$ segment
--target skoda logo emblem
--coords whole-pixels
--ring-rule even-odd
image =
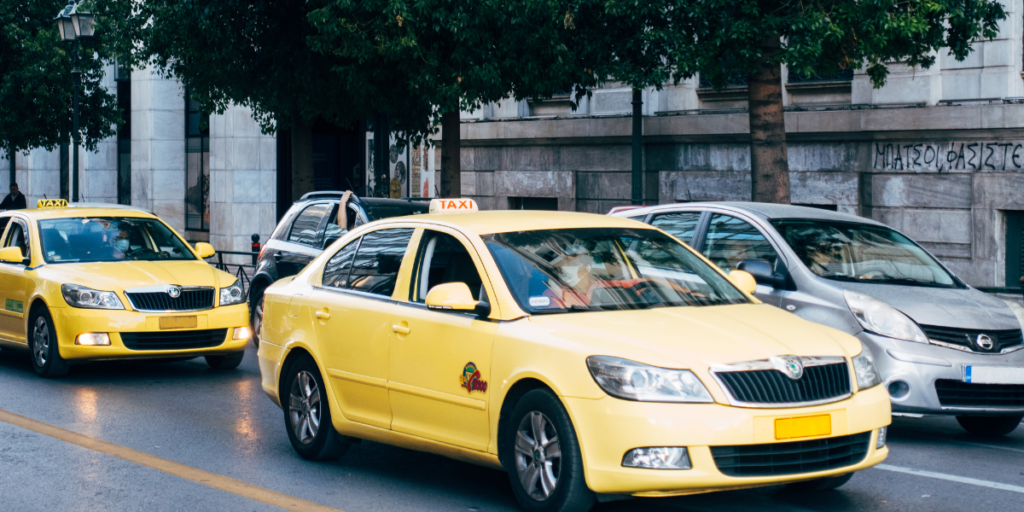
[[[167,291],[168,295],[172,298],[178,298],[181,294],[181,286],[172,285],[167,287]]]
[[[797,380],[802,377],[804,370],[802,360],[797,356],[774,356],[770,358],[770,360],[775,368],[792,380]]]
[[[976,343],[978,347],[984,350],[991,350],[994,348],[995,344],[992,338],[985,334],[979,334],[976,339]]]

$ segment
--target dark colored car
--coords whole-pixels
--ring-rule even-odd
[[[249,290],[250,320],[253,339],[258,344],[259,329],[262,318],[262,298],[265,289],[278,279],[295,275],[327,247],[346,233],[348,229],[376,220],[392,217],[428,213],[429,200],[403,199],[363,198],[351,195],[347,202],[347,226],[338,226],[338,207],[344,191],[324,191],[305,194],[285,214],[260,252],[255,271]]]

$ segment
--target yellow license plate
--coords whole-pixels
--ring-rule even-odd
[[[177,317],[159,317],[159,329],[180,329],[197,328],[198,324],[197,316],[181,316]]]
[[[830,414],[825,414],[821,415],[790,418],[779,418],[775,420],[775,436],[776,440],[799,438],[829,435],[832,433],[831,426],[831,419]]]

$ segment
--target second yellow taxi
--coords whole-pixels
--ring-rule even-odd
[[[215,254],[211,245],[199,242],[194,249],[159,218],[141,210],[104,206],[68,206],[66,202],[40,201],[40,208],[0,213],[0,347],[30,351],[34,371],[45,378],[65,375],[72,363],[101,360],[205,357],[213,368],[235,368],[241,363],[248,338],[248,309],[241,284],[234,276],[213,268],[202,259]]]
[[[585,214],[549,212],[477,212],[472,200],[434,200],[432,214],[373,222],[347,234],[293,278],[280,281],[266,290],[259,359],[265,392],[283,409],[288,437],[300,456],[313,460],[337,457],[357,438],[435,453],[507,471],[515,495],[524,509],[534,511],[585,511],[601,496],[666,496],[783,484],[818,490],[839,487],[855,472],[884,461],[891,406],[869,356],[856,338],[760,303],[752,297],[754,278],[740,271],[726,276],[701,256],[662,231],[631,220]]]

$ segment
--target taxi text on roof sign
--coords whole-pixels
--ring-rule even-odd
[[[64,208],[68,207],[68,201],[64,199],[40,199],[37,203],[37,208]]]
[[[477,205],[473,199],[465,199],[458,198],[454,199],[432,199],[429,206],[429,213],[453,213],[474,212],[478,211]]]

